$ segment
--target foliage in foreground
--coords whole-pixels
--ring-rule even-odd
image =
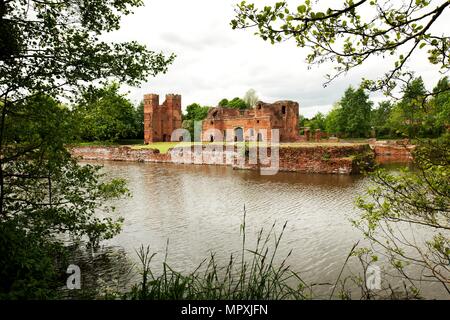
[[[365,66],[370,59],[376,58],[385,70],[377,79],[362,79],[362,87],[371,91],[383,91],[386,95],[393,96],[399,93],[404,95],[395,100],[401,100],[397,106],[380,105],[380,112],[374,112],[371,124],[365,114],[366,106],[362,105],[359,110],[356,104],[353,109],[357,113],[344,114],[344,122],[339,115],[341,109],[331,111],[326,130],[331,134],[339,133],[345,137],[359,134],[368,135],[367,127],[374,126],[378,137],[397,137],[407,134],[409,138],[422,137],[438,137],[449,127],[449,95],[450,89],[447,77],[443,78],[432,91],[426,91],[421,78],[415,78],[414,73],[409,68],[415,64],[414,58],[422,59],[426,56],[430,67],[439,68],[443,75],[450,69],[449,51],[450,43],[448,32],[435,27],[439,22],[444,22],[450,6],[450,2],[446,0],[427,1],[423,0],[410,1],[404,0],[394,1],[351,0],[333,1],[328,3],[306,0],[299,0],[296,5],[286,1],[275,1],[263,4],[244,1],[237,3],[235,7],[235,18],[230,22],[233,29],[251,29],[255,31],[255,35],[273,44],[278,44],[288,41],[307,51],[306,61],[309,66],[331,63],[335,71],[326,75],[326,85],[360,66]],[[320,119],[313,119],[312,127],[319,125],[322,130],[326,129]],[[346,128],[345,121],[350,125]]]
[[[75,133],[73,120],[67,116],[69,111],[50,97],[43,95],[37,95],[16,106],[15,113],[10,115],[5,121],[8,130],[4,132],[3,139],[2,170],[1,192],[2,204],[0,214],[0,298],[51,298],[57,295],[57,287],[61,285],[60,277],[68,266],[64,264],[66,253],[64,240],[87,239],[94,246],[104,239],[109,239],[120,231],[121,219],[115,218],[110,214],[114,208],[104,204],[107,200],[121,197],[126,191],[124,181],[120,179],[109,181],[99,171],[100,167],[88,165],[81,165],[65,150],[65,145]]]
[[[446,72],[450,67],[448,51],[450,44],[448,34],[434,27],[440,21],[444,21],[450,5],[448,0],[427,1],[423,0],[410,1],[406,0],[393,1],[351,0],[333,1],[326,4],[318,1],[302,0],[294,6],[286,1],[274,1],[268,4],[241,2],[235,5],[236,16],[231,22],[232,29],[253,29],[256,36],[272,43],[294,42],[298,47],[307,48],[308,52],[306,60],[309,65],[331,62],[335,68],[334,73],[327,75],[328,83],[351,70],[363,65],[372,57],[379,57],[380,62],[387,64],[388,71],[377,80],[368,79],[364,81],[364,87],[374,91],[382,89],[389,95],[400,84],[408,83],[411,79],[411,73],[406,70],[409,63],[423,51],[427,50],[428,62]],[[393,56],[394,61],[380,59]]]
[[[371,176],[374,186],[368,193],[366,197],[360,197],[357,203],[364,213],[354,223],[373,244],[372,251],[385,257],[402,278],[409,282],[414,288],[418,289],[423,281],[440,283],[450,296],[450,141],[450,134],[447,134],[436,140],[423,141],[414,152],[416,169],[412,170],[405,168],[398,174],[391,173],[381,169],[375,171]],[[415,270],[423,270],[419,274],[412,272]]]
[[[357,204],[362,211],[358,219],[352,221],[370,241],[372,248],[367,248],[354,246],[348,256],[336,281],[329,285],[332,291],[329,298],[354,299],[422,299],[421,286],[426,283],[438,283],[450,296],[450,270],[449,266],[450,256],[450,134],[445,134],[440,139],[421,141],[414,153],[415,169],[404,168],[399,172],[391,172],[381,169],[375,170],[370,176],[374,185],[365,197],[358,198]],[[297,273],[291,269],[287,262],[288,255],[279,266],[273,262],[281,237],[277,238],[274,251],[269,255],[268,237],[263,240],[263,230],[258,235],[256,250],[246,250],[244,233],[241,259],[235,260],[232,255],[227,266],[221,266],[216,262],[214,254],[190,274],[183,274],[174,270],[164,261],[162,275],[153,275],[150,266],[153,256],[148,249],[141,248],[139,254],[142,264],[142,282],[123,298],[128,299],[301,299],[318,298],[313,289],[313,285],[305,283]],[[368,271],[370,266],[380,261],[384,263],[380,273],[382,279],[379,289],[368,288]],[[355,258],[358,260],[361,267],[357,273],[342,277],[348,261]],[[250,263],[243,257],[247,253],[251,254]],[[296,280],[297,284],[292,286],[292,280]],[[243,228],[245,232],[245,217]]]
[[[142,268],[141,272],[142,278],[141,283],[133,287],[131,291],[124,295],[124,299],[155,300],[164,300],[169,299],[180,300],[185,299],[190,300],[194,299],[219,300],[246,300],[250,299],[259,300],[272,299],[276,300],[285,299],[308,299],[307,285],[287,263],[290,253],[286,257],[278,266],[274,262],[286,225],[284,225],[280,235],[272,239],[275,223],[266,235],[262,228],[258,235],[255,250],[246,249],[246,236],[245,213],[244,221],[241,226],[242,236],[242,248],[239,256],[231,255],[227,265],[222,267],[216,260],[215,255],[211,254],[210,258],[205,260],[191,273],[185,275],[174,270],[164,261],[162,275],[153,275],[150,265],[155,254],[150,254],[150,248],[141,247],[138,253]],[[275,245],[272,250],[269,244],[275,240]],[[297,287],[291,286],[292,281],[297,281]],[[251,255],[249,260],[247,254]]]
[[[288,253],[280,263],[277,254],[287,223],[285,223],[279,236],[275,236],[275,223],[266,234],[263,228],[258,232],[256,244],[254,249],[246,249],[246,225],[244,212],[244,220],[241,226],[242,236],[242,246],[240,254],[230,256],[228,263],[222,264],[217,261],[215,254],[205,259],[192,273],[181,273],[171,268],[167,262],[167,252],[164,260],[161,274],[157,275],[152,272],[151,263],[156,254],[150,252],[150,248],[141,247],[137,253],[141,263],[140,267],[141,279],[139,283],[133,286],[132,290],[122,295],[117,293],[105,295],[101,298],[115,299],[150,300],[281,300],[330,299],[361,299],[365,300],[378,299],[421,299],[420,290],[410,285],[409,279],[393,282],[389,281],[396,280],[386,273],[381,274],[382,280],[379,288],[372,288],[368,286],[369,282],[367,270],[377,260],[370,250],[358,246],[359,242],[352,247],[342,264],[341,270],[336,279],[331,282],[315,283],[309,283],[303,280],[299,273],[292,269],[288,262],[293,250]],[[349,261],[355,261],[358,269],[355,273],[349,265]],[[322,287],[321,292],[317,291],[317,287]],[[270,243],[275,243],[272,249]]]
[[[74,101],[74,97],[87,90],[114,80],[131,85],[136,85],[152,76],[166,71],[174,56],[166,57],[162,54],[153,52],[136,42],[107,42],[100,39],[102,34],[119,29],[121,17],[132,13],[133,9],[143,5],[142,1],[129,0],[111,1],[62,1],[13,0],[0,2],[0,267],[0,298],[53,298],[59,283],[60,272],[68,267],[64,263],[65,240],[87,237],[93,245],[118,233],[120,229],[120,219],[109,214],[112,208],[104,205],[106,200],[119,197],[126,192],[123,180],[106,181],[98,167],[78,165],[63,146],[74,142],[78,127],[69,111],[58,102],[64,99]]]

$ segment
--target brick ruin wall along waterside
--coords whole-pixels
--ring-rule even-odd
[[[268,166],[263,164],[249,164],[248,155],[256,150],[247,150],[245,159],[242,160],[244,152],[239,149],[229,152],[220,152],[222,148],[216,150],[210,145],[200,150],[192,148],[171,149],[166,153],[160,153],[159,150],[149,149],[133,149],[129,147],[74,147],[70,149],[71,154],[75,157],[85,160],[110,161],[125,161],[159,163],[170,163],[230,165],[237,169],[257,170],[262,166]],[[354,146],[315,146],[300,148],[283,147],[279,149],[279,171],[314,173],[343,174],[352,174],[358,172],[358,167],[354,156],[362,155],[370,157],[373,153],[368,145],[356,145]],[[270,148],[267,156],[270,157]],[[240,155],[240,160],[236,159]]]

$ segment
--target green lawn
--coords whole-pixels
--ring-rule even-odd
[[[129,146],[133,149],[156,149],[160,151],[160,153],[167,153],[169,149],[178,146],[184,146],[201,145],[201,142],[157,142],[146,145],[143,144],[143,140],[137,139],[135,140],[120,140],[116,142],[101,141],[87,142],[81,142],[76,144],[76,146]],[[321,146],[325,147],[344,146],[351,146],[363,144],[367,144],[366,140],[360,140],[362,141],[340,142],[302,142],[282,143],[279,145],[282,149],[284,147],[299,148],[304,148]],[[245,142],[245,145],[249,147],[255,147],[259,145],[265,146],[269,144],[262,142]],[[211,143],[207,142],[203,142],[203,145],[226,145],[228,142],[215,142]],[[237,144],[242,146],[243,142],[236,142],[238,143],[231,142],[232,145]]]
[[[78,142],[71,144],[70,145],[70,146],[81,147],[91,147],[112,146],[118,146],[120,145],[116,142],[104,141],[91,141],[87,142]]]
[[[133,145],[143,145],[144,141],[143,139],[125,139],[127,140],[109,141],[96,141],[80,142],[74,144],[77,146],[106,146]]]
[[[179,146],[191,146],[193,143],[189,142],[156,142],[146,145],[137,145],[131,146],[133,150],[134,149],[157,149],[162,153],[167,153],[170,148],[173,148],[178,145]],[[195,144],[202,144],[200,143],[194,143]]]
[[[158,142],[145,145],[132,145],[131,148],[134,149],[158,149],[162,153],[167,153],[170,148],[174,148],[176,146],[184,146],[201,145],[202,143],[199,142],[192,143],[190,142]],[[367,144],[362,142],[358,143],[350,143],[328,142],[319,142],[321,143],[313,142],[303,142],[299,143],[282,143],[279,145],[282,149],[284,147],[299,148],[304,148],[322,146],[326,147],[343,146],[352,146],[360,144]],[[246,146],[250,147],[254,147],[259,146],[257,142],[245,142]],[[218,145],[222,144],[224,145],[227,143],[212,142],[214,143],[203,143],[204,145]],[[259,144],[264,146],[268,144],[265,143],[259,143]],[[242,145],[242,143],[237,143],[238,145]],[[235,144],[234,142],[230,144]]]

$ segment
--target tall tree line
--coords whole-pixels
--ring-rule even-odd
[[[313,130],[320,129],[332,135],[354,138],[366,138],[374,135],[381,138],[400,138],[405,137],[414,138],[439,137],[448,130],[450,123],[450,107],[449,82],[447,77],[442,78],[433,89],[434,95],[428,95],[422,77],[417,77],[403,88],[403,96],[398,100],[386,100],[381,102],[375,107],[363,86],[356,89],[349,87],[345,92],[342,98],[334,105],[332,110],[327,114],[318,113],[312,119],[300,118],[300,127],[309,127]]]

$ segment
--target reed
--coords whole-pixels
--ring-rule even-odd
[[[246,211],[244,206],[244,215],[241,227],[242,246],[238,256],[231,254],[227,264],[221,265],[217,262],[214,252],[207,258],[191,273],[183,274],[172,269],[167,262],[167,254],[163,263],[162,274],[156,276],[151,270],[151,262],[155,255],[148,247],[141,246],[137,253],[141,263],[141,282],[134,286],[131,291],[125,294],[124,299],[155,300],[259,300],[307,299],[311,298],[310,288],[301,278],[298,273],[294,272],[287,262],[292,252],[285,256],[281,263],[277,265],[275,260],[287,223],[284,224],[279,235],[275,235],[275,222],[267,232],[262,228],[258,233],[255,248],[251,249],[246,249]],[[274,238],[275,244],[272,251],[269,247]]]

